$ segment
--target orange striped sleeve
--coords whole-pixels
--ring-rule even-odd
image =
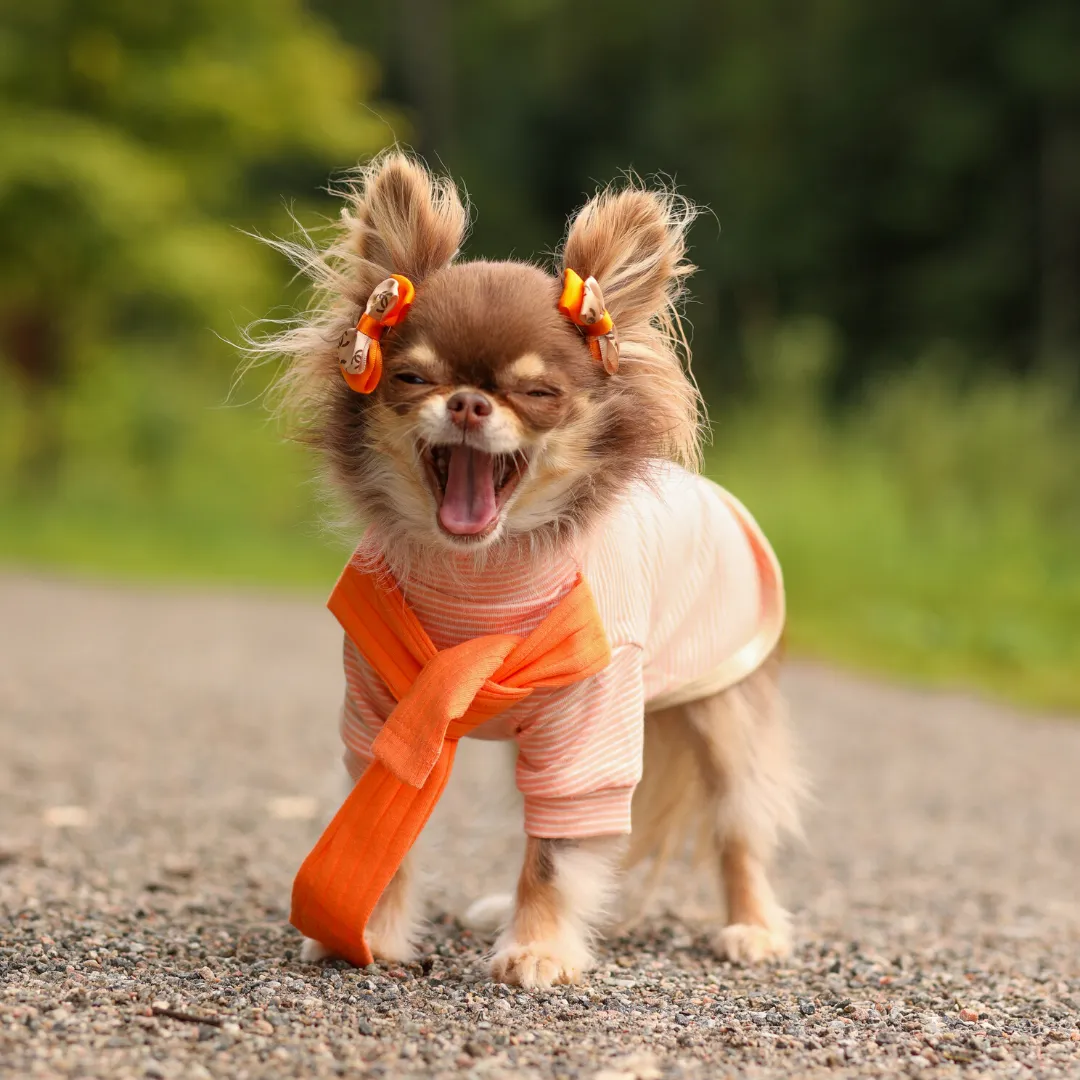
[[[525,824],[527,835],[546,838],[574,838],[630,832],[630,800],[641,775],[644,697],[641,649],[629,644],[615,650],[608,668],[580,684],[537,697],[529,718],[518,730],[517,785],[525,800]]]

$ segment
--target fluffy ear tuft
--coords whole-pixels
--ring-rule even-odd
[[[468,223],[468,212],[450,178],[434,176],[420,163],[397,151],[389,151],[359,169],[335,193],[345,201],[340,227],[328,246],[320,246],[304,231],[299,241],[271,240],[269,244],[286,255],[315,285],[312,309],[266,336],[246,333],[247,368],[268,359],[285,359],[286,367],[275,383],[282,411],[291,417],[299,435],[318,444],[328,401],[343,387],[337,350],[343,332],[355,325],[374,288],[392,273],[405,275],[418,286],[427,276],[451,262],[464,240]]]
[[[699,467],[704,407],[689,371],[690,347],[677,312],[684,280],[695,269],[686,259],[686,231],[698,212],[691,202],[666,189],[651,191],[632,185],[622,189],[609,188],[590,200],[571,222],[562,257],[563,268],[573,269],[580,277],[596,277],[619,339],[618,382],[623,391],[636,397],[638,413],[654,428],[654,456],[668,457],[692,467]]]
[[[562,256],[563,267],[575,270],[582,277],[594,276],[600,284],[609,311],[621,335],[636,324],[649,322],[672,308],[682,291],[682,280],[696,269],[686,259],[686,231],[698,212],[692,204],[669,190],[653,191],[634,186],[622,189],[608,189],[591,199],[572,220]]]
[[[356,172],[342,193],[348,202],[341,215],[347,234],[340,250],[354,263],[359,302],[380,281],[392,273],[404,274],[417,284],[434,271],[448,264],[462,245],[468,226],[468,215],[452,179],[435,176],[422,165],[399,151],[390,151]]]

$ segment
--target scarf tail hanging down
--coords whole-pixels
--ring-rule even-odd
[[[328,604],[350,638],[398,702],[373,744],[374,758],[303,863],[293,885],[291,921],[298,930],[360,967],[373,961],[363,932],[376,903],[426,824],[449,779],[458,740],[538,688],[568,685],[601,671],[610,660],[610,651],[590,589],[581,578],[529,636],[484,635],[439,652],[396,587],[384,575],[362,571],[350,562],[342,574]]]
[[[299,930],[357,966],[365,966],[374,960],[363,934],[371,912],[423,828],[448,781],[456,750],[456,742],[448,741],[425,786],[402,799],[401,783],[381,762],[373,761],[363,775],[364,787],[356,785],[302,865],[294,883],[290,921]]]

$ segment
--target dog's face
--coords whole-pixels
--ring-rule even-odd
[[[291,377],[296,395],[312,417],[311,435],[328,457],[335,480],[364,520],[374,523],[386,544],[415,551],[482,551],[517,542],[555,542],[587,528],[655,456],[691,457],[697,448],[697,399],[676,354],[666,311],[682,271],[682,220],[676,222],[672,198],[635,190],[596,199],[573,223],[565,248],[565,266],[597,276],[621,342],[621,360],[614,375],[594,359],[580,330],[558,311],[562,274],[517,262],[452,262],[463,236],[465,216],[453,188],[398,155],[373,165],[353,194],[345,241],[330,254],[359,269],[358,280],[320,325],[289,339],[288,347],[300,357]],[[402,273],[415,283],[415,298],[406,318],[382,337],[383,372],[373,394],[357,394],[347,387],[326,344],[340,339],[344,317],[353,321],[388,273]],[[590,323],[603,313],[589,310]]]
[[[440,270],[425,281],[405,322],[383,339],[384,374],[373,396],[339,393],[335,410],[346,489],[364,515],[429,546],[482,548],[512,537],[579,524],[649,451],[637,436],[643,426],[633,417],[634,405],[592,357],[579,331],[556,311],[559,280],[535,267],[513,263],[463,263]]]

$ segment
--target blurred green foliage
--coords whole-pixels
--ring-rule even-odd
[[[404,0],[394,14],[337,0],[0,0],[0,555],[10,561],[125,577],[328,586],[350,543],[331,527],[305,454],[284,442],[257,400],[272,372],[256,371],[233,389],[239,328],[268,312],[284,316],[305,297],[281,259],[247,234],[288,235],[297,219],[316,231],[336,210],[321,188],[328,178],[398,137],[462,178],[476,206],[468,254],[532,256],[558,245],[568,212],[623,168],[672,175],[686,194],[712,210],[693,230],[695,369],[710,398],[716,431],[708,469],[750,505],[778,547],[790,585],[790,639],[795,651],[936,682],[971,685],[1045,705],[1080,709],[1080,449],[1076,405],[1080,326],[1080,8],[1071,0],[948,0],[923,8],[891,0],[733,0],[729,3],[537,0]]]
[[[755,393],[728,414],[721,413],[707,470],[751,505],[780,554],[789,593],[789,640],[794,652],[946,686],[970,686],[1050,707],[1080,710],[1080,497],[1080,434],[1069,388],[1049,378],[984,377],[968,386],[942,368],[942,357],[931,353],[911,372],[877,379],[853,408],[830,414],[819,391],[835,360],[835,336],[828,323],[803,318],[753,347]]]
[[[226,333],[281,300],[282,270],[242,230],[287,228],[290,222],[281,196],[297,193],[307,202],[330,172],[385,143],[386,127],[362,103],[372,88],[374,69],[368,58],[344,45],[296,0],[193,0],[147,4],[135,0],[44,0],[5,4],[0,30],[0,230],[0,349],[28,412],[22,449],[22,480],[33,485],[51,484],[71,433],[63,421],[62,397],[74,379],[96,371],[122,343],[128,363],[160,374],[167,365],[183,372],[224,358],[207,328]],[[150,439],[137,447],[154,458],[169,434],[151,433],[165,387],[148,381],[148,415],[132,417]]]
[[[565,218],[596,185],[627,169],[672,175],[685,193],[715,213],[694,231],[694,257],[701,267],[692,308],[699,376],[710,390],[742,385],[745,333],[801,314],[825,317],[834,327],[838,347],[831,392],[852,397],[878,371],[909,366],[930,346],[948,339],[965,367],[1019,371],[1051,363],[1077,370],[1080,344],[1080,6],[1075,0],[945,0],[923,5],[900,0],[666,0],[661,4],[627,0],[478,0],[452,5],[435,0],[409,0],[406,17],[373,22],[361,6],[315,0],[354,40],[372,43],[386,68],[385,91],[408,108],[421,150],[437,153],[464,180],[476,203],[475,246],[489,256],[540,251],[558,244]]]

